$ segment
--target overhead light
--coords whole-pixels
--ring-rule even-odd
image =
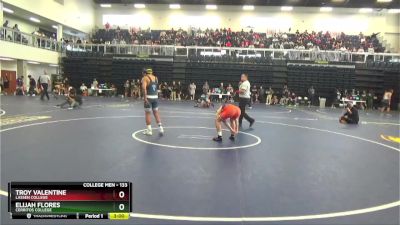
[[[3,6],[3,11],[7,12],[8,13],[14,13],[14,11],[8,8],[4,7]]]
[[[111,4],[101,4],[99,5],[103,8],[110,8],[111,6]]]
[[[0,57],[0,60],[5,61],[12,61],[15,59],[7,58]]]
[[[51,26],[55,29],[58,29],[58,26],[54,25]]]
[[[332,0],[332,2],[337,3],[342,3],[346,0]]]
[[[170,4],[169,7],[171,9],[180,9],[181,8],[180,4]]]
[[[145,4],[134,4],[135,9],[136,8],[141,8],[139,9],[144,8],[146,7]]]
[[[58,67],[58,65],[56,64],[49,64],[50,67]]]
[[[378,3],[387,3],[392,2],[392,0],[377,0]]]
[[[29,18],[29,19],[34,22],[39,23],[40,23],[40,20],[36,18],[32,17]]]
[[[41,63],[33,61],[29,61],[26,63],[33,64],[39,64]]]
[[[359,11],[361,13],[368,13],[373,12],[373,9],[371,8],[360,8]]]
[[[322,12],[330,12],[334,9],[331,7],[321,7],[320,10]]]
[[[255,6],[254,8],[254,5],[243,5],[243,10],[250,11],[250,10],[254,10]]]
[[[291,6],[282,6],[281,9],[281,11],[292,11],[293,9],[293,7]]]
[[[206,9],[209,10],[216,10],[217,9],[217,5],[206,5]]]
[[[390,9],[389,8],[388,13],[400,13],[400,9]]]

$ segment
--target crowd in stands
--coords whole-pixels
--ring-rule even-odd
[[[139,29],[122,29],[119,27],[111,30],[109,25],[104,29],[100,29],[93,35],[91,40],[93,43],[118,44],[157,45],[199,46],[237,47],[248,48],[297,49],[333,50],[367,52],[367,51],[380,52],[386,51],[377,38],[378,33],[374,33],[369,36],[363,34],[361,31],[359,35],[347,35],[343,32],[339,33],[307,31],[301,32],[298,31],[294,32],[277,32],[259,33],[252,30],[248,31],[233,31],[229,28],[200,30],[202,29],[192,29],[188,31],[181,29],[161,30]]]

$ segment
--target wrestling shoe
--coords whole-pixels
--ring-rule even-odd
[[[159,126],[159,132],[160,134],[164,134],[164,128],[161,126]]]
[[[153,135],[152,134],[152,130],[145,129],[147,130],[143,131],[143,134],[149,136]]]
[[[251,128],[254,124],[255,122],[254,118],[252,122],[251,121],[249,127]]]
[[[222,137],[220,136],[216,136],[218,137],[214,137],[213,140],[214,141],[218,142],[222,142]]]

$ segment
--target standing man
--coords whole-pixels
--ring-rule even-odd
[[[221,142],[222,140],[222,123],[224,123],[229,129],[231,133],[231,135],[229,139],[233,141],[235,140],[235,136],[238,132],[238,121],[241,114],[241,110],[236,106],[232,104],[225,104],[227,105],[223,105],[217,110],[215,122],[216,127],[218,136],[213,138],[213,140],[217,142]],[[226,119],[230,119],[230,123],[227,123]]]
[[[251,94],[250,96],[250,87],[251,89],[250,83],[248,80],[248,75],[246,74],[242,74],[241,77],[241,83],[239,87],[239,107],[241,111],[241,114],[239,120],[239,125],[241,128],[243,118],[245,118],[250,124],[250,128],[254,124],[255,120],[248,115],[245,110],[246,110],[246,106],[250,103]]]
[[[47,76],[47,72],[48,71],[44,70],[44,74],[40,76],[38,82],[42,90],[41,95],[41,100],[45,100],[44,99],[45,94],[47,98],[49,101],[48,88],[50,82],[50,78],[48,74]]]
[[[313,86],[312,86],[308,89],[309,99],[311,103],[311,105],[314,105],[315,103],[315,90]]]
[[[174,101],[176,101],[177,98],[176,98],[178,90],[178,86],[175,82],[174,80],[172,83],[172,85],[171,100]]]
[[[143,134],[151,136],[152,135],[151,120],[151,111],[152,111],[158,125],[160,134],[163,134],[164,132],[159,114],[158,107],[158,79],[153,73],[152,69],[150,68],[149,68],[144,71],[147,73],[143,76],[142,81],[142,88],[144,100],[145,115],[146,125],[146,129],[143,133]]]
[[[35,92],[36,82],[34,78],[30,75],[28,75],[29,81],[29,92],[28,92],[30,96],[35,96]]]

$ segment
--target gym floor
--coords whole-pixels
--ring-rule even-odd
[[[375,111],[360,111],[360,125],[339,125],[338,120],[344,109],[295,108],[257,104],[248,113],[257,120],[252,129],[248,129],[248,122],[243,122],[244,128],[233,143],[228,138],[228,132],[224,131],[224,140],[221,144],[210,140],[216,133],[214,126],[215,109],[194,108],[192,102],[178,102],[160,101],[160,110],[165,130],[165,136],[159,136],[156,129],[151,137],[144,136],[140,131],[144,128],[143,102],[116,98],[86,97],[81,108],[72,110],[54,108],[62,99],[41,102],[38,97],[12,96],[1,96],[1,204],[1,224],[27,224],[28,221],[12,220],[7,216],[7,182],[15,181],[133,181],[133,212],[130,220],[118,222],[129,224],[352,224],[399,224],[399,150],[399,112],[382,113]],[[55,224],[54,220],[30,221],[29,224]],[[109,221],[83,221],[92,224],[113,224]],[[72,224],[83,223],[75,220],[56,223]]]

